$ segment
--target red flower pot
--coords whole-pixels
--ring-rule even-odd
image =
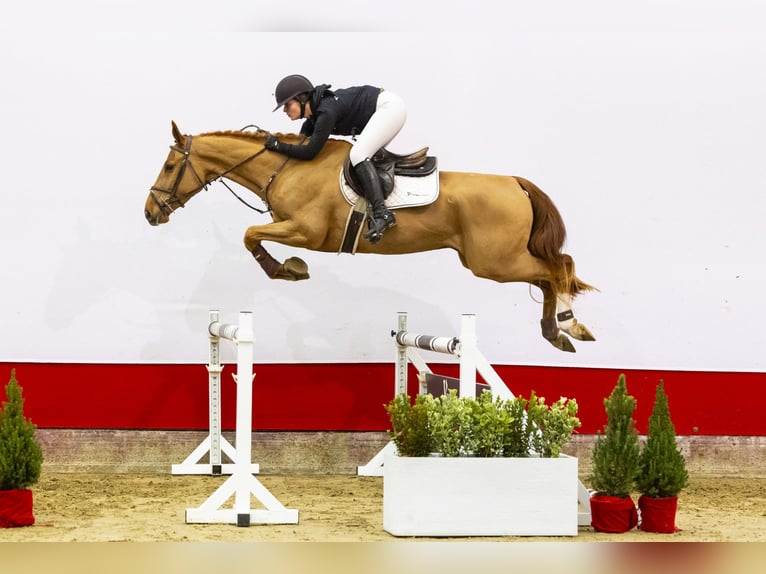
[[[639,529],[646,532],[665,533],[671,533],[676,532],[675,521],[678,497],[654,498],[643,495],[638,498],[638,504],[641,514],[641,522]]]
[[[33,502],[32,491],[28,489],[12,489],[10,490],[0,490],[0,527],[5,528],[27,526],[33,525],[35,521],[33,514]]]
[[[636,526],[638,521],[638,515],[636,507],[633,501],[630,497],[619,497],[595,494],[590,498],[591,516],[591,524],[596,531],[610,533],[621,533],[626,532]]]

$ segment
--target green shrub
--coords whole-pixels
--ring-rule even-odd
[[[35,437],[35,426],[24,416],[22,390],[15,377],[15,368],[11,372],[11,378],[5,389],[7,402],[3,402],[0,412],[0,490],[24,489],[36,483],[39,479],[43,457],[41,448]]]
[[[467,401],[460,398],[455,390],[450,390],[448,393],[432,399],[428,412],[429,426],[431,430],[435,451],[447,457],[455,457],[473,451],[475,446],[472,425],[473,421],[472,417],[475,410],[471,407]]]
[[[481,457],[494,457],[503,455],[506,430],[510,425],[512,417],[510,410],[505,408],[505,401],[499,397],[494,397],[490,391],[485,390],[476,399],[467,403],[472,409],[472,441],[475,455]]]
[[[400,456],[427,456],[432,450],[432,441],[431,434],[428,424],[428,397],[424,395],[418,395],[412,405],[409,396],[403,393],[398,395],[389,403],[385,405],[392,427],[388,432],[391,439],[394,443]]]
[[[557,458],[561,451],[562,446],[569,441],[576,427],[581,426],[581,422],[577,416],[578,408],[576,400],[562,397],[550,406],[545,406],[545,399],[535,397],[533,392],[532,397],[536,398],[534,405],[531,397],[527,412],[532,425],[537,428],[537,432],[531,433],[531,442],[533,450],[543,457],[550,458]]]
[[[509,423],[504,434],[503,451],[502,455],[505,457],[527,457],[532,449],[531,436],[536,430],[533,424],[529,426],[527,417],[526,408],[529,401],[521,396],[517,396],[512,399],[505,402],[504,406],[509,418]],[[534,390],[530,396],[534,398]]]
[[[401,393],[386,406],[392,428],[388,431],[400,456],[425,456],[434,451],[448,457],[472,455],[483,457],[528,457],[531,453],[544,457],[558,457],[563,446],[580,423],[576,415],[578,406],[574,399],[561,398],[550,406],[546,405],[544,397],[537,397],[533,391],[528,400],[521,397],[505,400],[485,390],[478,398],[458,397],[457,391],[453,390],[437,399],[428,394],[416,397],[414,406],[407,395]]]

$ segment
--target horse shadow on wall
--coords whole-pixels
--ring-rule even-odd
[[[112,329],[116,361],[161,361],[174,354],[167,352],[187,343],[180,335],[179,321],[183,321],[202,357],[206,356],[207,343],[205,332],[209,309],[220,309],[223,322],[235,322],[239,310],[253,310],[257,342],[256,357],[269,359],[275,349],[296,361],[316,362],[318,354],[338,361],[340,353],[357,361],[372,361],[368,351],[389,344],[394,348],[386,329],[396,327],[396,311],[416,309],[419,321],[435,329],[455,323],[439,307],[422,298],[408,295],[401,285],[389,287],[359,287],[345,281],[332,264],[337,255],[313,253],[312,279],[294,283],[268,279],[243,246],[239,237],[211,222],[206,232],[197,232],[191,239],[174,235],[168,238],[158,237],[152,229],[138,239],[128,241],[116,239],[114,235],[95,237],[84,222],[79,222],[75,243],[63,247],[46,306],[45,318],[48,328],[57,332],[69,330],[85,316],[89,322],[98,313],[99,328]],[[386,328],[379,333],[369,325],[383,313]],[[337,259],[339,268],[362,264],[356,257],[350,264]],[[137,259],[135,255],[147,253],[153,256]],[[328,265],[316,264],[323,259],[330,261]],[[201,273],[190,273],[191,269],[200,269]],[[137,308],[144,317],[135,316]],[[111,360],[107,355],[98,359]]]
[[[365,362],[375,360],[368,351],[390,345],[392,362],[394,354],[390,330],[396,326],[396,311],[417,309],[418,317],[432,325],[448,325],[452,323],[441,308],[423,298],[412,296],[395,279],[387,280],[383,286],[357,286],[345,279],[365,264],[362,258],[315,252],[311,252],[311,279],[295,282],[269,279],[239,241],[234,241],[215,228],[215,251],[205,264],[204,273],[190,294],[190,300],[222,310],[221,321],[235,323],[238,310],[253,310],[257,347],[275,350],[278,356],[301,362],[316,362],[320,360]],[[295,248],[274,244],[273,251],[276,257],[295,254]],[[379,330],[371,328],[371,324],[382,320],[386,326]],[[198,318],[188,315],[186,320],[198,322]],[[190,306],[189,310],[198,316],[197,311]],[[273,335],[284,331],[283,337]]]

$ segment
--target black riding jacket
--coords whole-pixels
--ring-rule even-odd
[[[314,88],[309,104],[313,115],[302,124],[300,133],[309,136],[308,142],[302,145],[294,145],[280,142],[278,151],[290,157],[302,160],[311,160],[318,154],[331,134],[350,136],[358,134],[362,131],[375,111],[380,88],[369,85],[330,90],[330,85],[324,84]]]

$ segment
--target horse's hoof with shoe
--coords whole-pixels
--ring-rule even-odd
[[[568,327],[561,327],[562,330],[572,337],[578,340],[583,341],[595,341],[596,339],[586,326],[578,322],[575,318],[574,324]]]
[[[568,352],[577,352],[574,346],[567,336],[559,331],[558,335],[552,338],[546,338],[553,346],[563,351]]]
[[[280,265],[274,278],[277,279],[282,279],[290,281],[297,281],[309,279],[308,266],[303,260],[297,257],[290,257],[284,261],[284,263]]]

